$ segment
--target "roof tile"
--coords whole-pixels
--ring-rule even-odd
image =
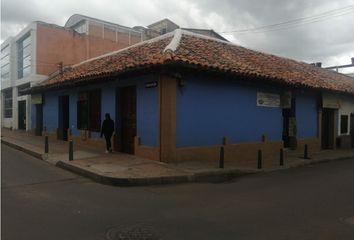
[[[86,61],[70,69],[66,70],[61,74],[45,81],[35,88],[43,90],[55,86],[74,83],[77,81],[84,81],[93,77],[106,76],[110,74],[119,74],[145,66],[150,66],[174,62],[188,66],[192,65],[202,69],[213,69],[218,71],[259,77],[292,85],[301,85],[305,87],[324,89],[350,93],[354,94],[354,78],[328,70],[312,66],[311,65],[293,60],[259,52],[218,40],[205,37],[183,31],[179,44],[174,51],[164,51],[165,47],[172,41],[172,36],[168,35],[163,38],[159,38],[153,41],[144,42],[102,57]]]

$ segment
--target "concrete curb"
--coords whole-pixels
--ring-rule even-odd
[[[126,177],[124,178],[107,176],[96,173],[73,165],[64,161],[59,161],[54,165],[61,168],[91,179],[96,182],[107,185],[118,186],[144,186],[151,185],[174,184],[203,182],[214,183],[218,183],[232,180],[236,178],[245,176],[250,174],[271,172],[317,164],[333,161],[346,160],[354,158],[352,157],[340,157],[336,158],[317,160],[310,160],[298,164],[277,169],[263,170],[251,170],[229,169],[218,169],[182,175],[174,176],[148,177]],[[15,144],[5,140],[1,139],[1,142],[8,146],[21,151],[39,159],[44,160],[46,155],[37,152]]]
[[[193,178],[194,182],[209,182],[216,183],[229,181],[239,177],[262,172],[263,171],[255,170],[249,170],[229,169],[215,169],[217,170],[206,171],[193,174]]]
[[[106,176],[84,169],[75,166],[67,163],[63,161],[58,161],[56,165],[57,166],[93,180],[96,182],[107,185],[120,186],[140,186],[153,185],[168,184],[187,183],[192,181],[192,175],[167,176],[156,177],[152,177],[130,178],[129,177],[123,178]]]
[[[331,159],[332,158],[328,159],[316,160],[312,160],[308,163],[305,164],[307,165],[313,165],[329,162],[336,161],[349,160],[354,158],[354,157],[337,157],[339,158]]]
[[[2,143],[8,146],[23,152],[32,156],[39,159],[43,160],[43,154],[39,153],[23,147],[10,142],[5,140],[1,139],[1,143]]]
[[[215,183],[229,181],[238,177],[260,172],[256,170],[244,171],[239,170],[235,169],[219,170],[202,172],[198,173],[174,176],[149,177],[123,178],[119,178],[101,175],[97,173],[78,167],[63,161],[59,161],[56,165],[57,166],[93,180],[96,182],[103,184],[117,186],[137,186],[158,185],[173,184],[202,182]]]
[[[354,157],[350,156],[344,156],[346,157],[329,158],[323,159],[319,159],[315,160],[311,159],[306,160],[306,162],[299,163],[282,168],[281,169],[271,170],[269,171],[274,171],[286,169],[295,168],[303,167],[311,165],[315,165],[323,163],[335,161],[348,160],[353,159]]]
[[[285,168],[282,168],[270,170],[250,170],[228,169],[218,169],[195,173],[187,175],[172,176],[152,177],[130,178],[118,178],[107,176],[101,175],[91,171],[77,167],[62,161],[60,161],[55,165],[57,166],[83,176],[91,179],[96,182],[107,185],[118,186],[124,186],[128,187],[135,186],[161,185],[170,184],[193,183],[199,183],[203,182],[212,183],[218,183],[233,180],[237,178],[253,174],[270,172],[279,171],[287,169],[301,167],[328,162],[352,159],[352,157],[343,157],[339,158],[332,159],[314,160],[310,160],[307,162]]]

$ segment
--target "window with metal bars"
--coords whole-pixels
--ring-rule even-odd
[[[92,90],[94,91],[81,92],[79,95],[79,99],[77,103],[77,123],[78,129],[83,130],[88,130],[96,132],[99,132],[101,128],[101,91],[99,90]]]

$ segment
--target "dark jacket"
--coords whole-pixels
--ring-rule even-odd
[[[111,136],[113,134],[114,130],[114,121],[112,119],[108,118],[106,118],[103,122],[101,132],[101,138],[103,134],[106,136]]]

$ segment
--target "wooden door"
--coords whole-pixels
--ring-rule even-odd
[[[68,140],[69,119],[69,96],[65,95],[66,96],[59,96],[58,119],[58,139],[66,141]]]
[[[134,139],[136,135],[136,86],[130,86],[128,87],[120,88],[118,92],[119,96],[118,112],[119,117],[118,119],[119,123],[115,125],[120,126],[120,130],[118,133],[120,136],[120,150],[125,153],[134,154]]]
[[[322,137],[321,141],[322,145],[322,149],[333,149],[334,147],[334,111],[335,110],[331,109],[324,108],[322,112]]]
[[[290,142],[289,129],[290,109],[283,109],[283,132],[282,137],[284,145],[284,148],[286,148],[290,147]]]
[[[354,148],[354,114],[351,114],[350,117],[350,127],[351,143],[351,147]]]

